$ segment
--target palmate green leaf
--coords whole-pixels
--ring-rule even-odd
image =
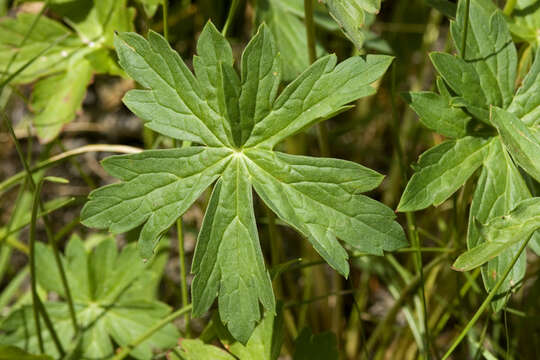
[[[504,215],[495,217],[481,227],[481,233],[486,241],[463,254],[454,262],[454,267],[461,270],[469,270],[479,266],[502,253],[528,239],[536,230],[540,228],[540,198],[529,198],[518,203],[518,205],[509,212]]]
[[[308,238],[325,259],[343,274],[348,274],[347,254],[336,239],[341,239],[357,249],[377,255],[406,245],[404,234],[390,209],[360,194],[377,186],[382,179],[381,175],[355,164],[340,160],[293,157],[272,152],[273,147],[287,137],[348,108],[347,103],[375,92],[371,86],[387,69],[392,59],[387,56],[354,57],[336,66],[336,56],[327,56],[317,61],[278,95],[281,72],[281,60],[270,30],[263,24],[243,52],[240,77],[234,70],[231,47],[212,24],[208,23],[201,34],[194,60],[195,76],[187,67],[179,56],[159,34],[150,32],[147,40],[133,33],[120,33],[115,40],[120,63],[126,72],[141,84],[144,89],[132,90],[124,97],[125,104],[146,122],[146,126],[164,135],[205,145],[180,149],[147,151],[134,155],[112,157],[104,161],[104,167],[112,175],[124,181],[94,191],[82,211],[84,225],[106,229],[119,234],[143,224],[139,239],[139,249],[143,257],[149,257],[159,238],[211,184],[215,185],[197,242],[192,270],[195,275],[192,286],[194,314],[199,316],[206,312],[217,297],[221,320],[236,339],[245,344],[261,318],[260,303],[268,313],[275,313],[275,303],[270,279],[259,244],[253,207],[252,188],[287,222]],[[291,195],[292,203],[273,193],[279,188]],[[268,159],[274,159],[288,169],[268,164]]]
[[[328,8],[330,14],[336,21],[342,29],[344,33],[353,43],[358,49],[362,49],[365,38],[365,33],[360,29],[364,26],[365,22],[366,13],[375,14],[379,12],[381,0],[324,0],[324,1]]]
[[[170,312],[170,307],[155,300],[157,286],[167,258],[166,253],[157,257],[150,263],[145,264],[141,261],[132,261],[137,251],[134,245],[127,245],[119,254],[114,239],[108,238],[102,241],[92,250],[87,249],[81,239],[75,236],[70,239],[66,249],[66,256],[62,258],[73,298],[78,321],[83,330],[80,359],[110,358],[114,353],[113,342],[121,346],[126,346]],[[38,352],[37,336],[32,315],[32,306],[25,305],[10,314],[0,325],[0,329],[5,332],[0,337],[0,344],[15,345],[33,352]],[[46,290],[64,296],[63,289],[51,249],[38,242],[36,250],[36,267],[49,270],[38,272],[38,283]],[[138,359],[151,359],[153,349],[165,349],[174,345],[179,334],[173,325],[169,324],[131,352],[132,356]],[[44,303],[62,343],[67,349],[74,335],[67,304],[63,302],[50,302]],[[57,357],[57,351],[47,331],[43,332],[46,353]]]
[[[462,43],[464,32],[465,16],[469,17],[465,59],[448,54],[438,53],[431,54],[431,60],[442,78],[436,81],[441,97],[429,95],[443,104],[449,100],[446,110],[441,106],[439,118],[433,109],[437,108],[435,100],[424,104],[410,96],[412,106],[427,126],[448,137],[456,136],[440,123],[461,127],[463,116],[458,107],[471,117],[469,125],[464,128],[467,136],[454,140],[446,141],[422,154],[418,165],[402,196],[398,210],[403,211],[413,211],[440,204],[456,191],[477,168],[482,167],[470,208],[467,244],[473,255],[483,247],[489,248],[493,245],[484,245],[486,240],[478,231],[476,223],[485,223],[507,213],[521,201],[532,197],[525,180],[528,175],[520,172],[514,161],[533,177],[538,175],[536,148],[539,142],[533,127],[536,121],[540,103],[537,92],[540,61],[536,60],[519,89],[515,92],[517,56],[508,28],[499,10],[489,0],[479,0],[470,2],[470,12],[466,14],[465,1],[459,1],[456,21],[451,24],[452,37],[459,54],[463,54]],[[511,262],[520,245],[514,243],[506,247],[498,256],[490,257],[482,269],[484,285],[490,291]],[[522,280],[525,273],[525,254],[523,254],[499,289],[492,304],[495,310],[500,310],[506,302],[508,291]],[[460,156],[454,149],[458,148],[457,144],[464,140],[484,144],[477,153],[472,149]],[[539,234],[534,234],[535,238],[531,242],[533,249],[537,249]],[[459,171],[450,176],[455,165]]]

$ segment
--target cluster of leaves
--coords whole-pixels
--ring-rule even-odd
[[[53,12],[61,17],[70,27],[40,14],[21,13],[15,18],[6,17],[0,21],[0,63],[7,65],[2,69],[4,78],[13,74],[30,61],[35,60],[12,80],[12,84],[23,84],[36,82],[32,93],[30,105],[35,114],[33,124],[40,139],[45,142],[53,140],[59,133],[64,125],[72,121],[81,105],[85,95],[87,86],[91,83],[94,74],[122,75],[123,73],[117,65],[112,47],[114,30],[127,31],[133,30],[134,11],[126,6],[127,0],[102,0],[98,1],[86,0],[52,0],[47,3]]]
[[[167,252],[158,252],[153,261],[146,264],[140,261],[133,261],[137,251],[135,244],[128,245],[118,254],[115,238],[101,236],[90,238],[84,242],[74,234],[67,244],[65,257],[63,261],[68,281],[75,304],[76,315],[82,332],[76,347],[72,351],[77,359],[97,359],[108,358],[114,354],[113,341],[120,346],[126,346],[143,333],[158,320],[170,312],[170,307],[156,299],[157,288],[167,259]],[[39,353],[37,334],[31,305],[23,303],[1,322],[0,329],[5,332],[0,336],[0,344],[14,345],[31,353]],[[64,288],[50,248],[42,243],[36,243],[36,267],[44,270],[37,272],[37,280],[45,294],[54,293],[65,298]],[[52,321],[59,338],[65,349],[69,349],[75,334],[69,315],[68,303],[61,301],[45,302],[45,307]],[[132,351],[131,355],[138,359],[149,359],[155,349],[168,349],[175,345],[179,334],[173,324],[168,324]],[[43,332],[45,353],[58,358],[58,352],[49,333]]]
[[[482,236],[476,222],[485,223],[508,213],[522,201],[533,197],[527,185],[529,178],[540,181],[540,139],[537,135],[540,106],[540,51],[536,55],[536,60],[516,92],[517,53],[503,15],[487,0],[471,1],[469,14],[463,1],[459,3],[456,21],[451,22],[451,34],[460,57],[444,53],[432,53],[430,58],[441,77],[437,79],[438,92],[412,92],[405,95],[406,99],[419,116],[425,126],[445,136],[449,139],[422,154],[399,203],[398,210],[403,212],[420,210],[432,205],[438,206],[456,192],[481,166],[482,170],[476,185],[470,209],[467,246],[474,251],[476,267],[488,261],[482,269],[484,283],[488,292],[492,289],[511,262],[522,242],[529,238],[517,237],[494,252],[493,235]],[[498,292],[501,296],[494,306],[499,310],[505,303],[504,295],[524,277],[526,264],[524,253]],[[458,269],[470,269],[472,265],[464,261],[468,256],[455,263]],[[530,247],[538,253],[540,249],[540,237],[535,236]],[[522,168],[527,174],[521,173],[516,165]]]
[[[361,194],[378,186],[383,177],[376,172],[354,163],[342,160],[289,155],[272,150],[279,142],[305,128],[350,108],[348,102],[375,93],[370,85],[386,71],[392,59],[383,55],[370,55],[365,58],[352,57],[337,65],[335,54],[320,58],[277,96],[281,74],[280,57],[270,31],[263,25],[247,46],[242,56],[241,77],[234,71],[231,46],[212,24],[208,23],[200,36],[194,61],[195,77],[165,39],[152,31],[147,40],[135,33],[120,33],[115,40],[121,67],[146,89],[128,91],[123,102],[154,131],[177,139],[205,145],[166,150],[150,150],[134,155],[110,157],[103,162],[104,168],[112,175],[125,181],[93,191],[82,212],[82,222],[88,226],[108,229],[115,233],[125,232],[144,223],[139,238],[139,248],[143,258],[149,258],[159,238],[211,184],[215,184],[198,238],[192,270],[195,274],[192,289],[194,316],[207,312],[217,295],[221,318],[235,338],[246,343],[260,317],[259,300],[267,311],[275,312],[275,300],[259,243],[253,207],[252,186],[268,207],[281,219],[305,236],[324,259],[341,274],[348,276],[347,253],[337,239],[358,250],[380,255],[406,245],[405,236],[391,209]]]

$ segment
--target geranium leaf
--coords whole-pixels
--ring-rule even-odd
[[[415,168],[415,173],[408,183],[398,206],[398,210],[403,212],[420,210],[432,205],[438,206],[459,189],[482,163],[489,144],[489,140],[469,136],[459,139],[446,141],[422,154]]]
[[[275,312],[275,302],[269,275],[265,268],[264,261],[260,247],[253,209],[253,205],[251,185],[248,180],[248,174],[242,159],[236,157],[231,162],[214,188],[197,242],[192,271],[195,275],[192,286],[194,305],[194,315],[199,316],[206,312],[218,294],[218,299],[221,319],[235,338],[246,344],[260,317],[259,300],[269,312]]]
[[[225,148],[212,148],[193,147],[184,149],[146,151],[139,154],[110,157],[103,162],[103,166],[110,174],[127,182],[107,186],[94,191],[89,196],[90,200],[84,207],[81,213],[83,225],[99,228],[107,228],[114,233],[125,232],[145,222],[139,238],[139,248],[142,257],[149,258],[160,234],[167,230],[178,217],[183,214],[207,187],[216,180],[228,161],[231,151]]]
[[[343,106],[354,100],[373,94],[375,90],[369,85],[381,77],[392,61],[392,57],[381,55],[369,55],[364,59],[360,57],[352,57],[336,66],[336,55],[328,55],[318,60],[296,79],[286,87],[273,104],[272,111],[255,125],[251,136],[244,145],[249,148],[254,146],[271,149],[280,141],[297,132],[340,111]]]
[[[270,280],[259,243],[252,197],[252,185],[268,204],[266,182],[276,176],[285,179],[278,185],[295,196],[303,196],[315,209],[298,206],[292,209],[286,201],[279,205],[289,207],[285,213],[280,207],[272,207],[283,219],[312,240],[319,251],[343,274],[348,274],[347,254],[336,238],[374,254],[383,254],[383,250],[393,250],[406,244],[404,234],[390,208],[359,194],[377,187],[383,176],[359,165],[341,160],[306,158],[276,154],[275,159],[304,178],[305,184],[296,183],[292,173],[285,177],[279,166],[271,166],[262,171],[254,166],[274,156],[271,149],[279,142],[289,136],[350,107],[348,103],[375,91],[370,85],[381,77],[393,59],[387,56],[354,57],[336,66],[336,56],[328,56],[317,61],[278,95],[280,76],[279,57],[270,30],[263,24],[242,54],[241,77],[234,71],[231,47],[210,22],[205,27],[197,45],[198,56],[194,58],[195,77],[161,36],[151,31],[148,40],[131,32],[119,34],[116,41],[121,67],[146,89],[130,91],[123,100],[127,106],[147,122],[148,127],[165,135],[206,145],[182,149],[145,151],[135,155],[111,157],[102,163],[109,173],[124,181],[93,191],[82,212],[82,222],[89,226],[108,229],[116,234],[143,225],[139,238],[139,252],[148,258],[159,238],[208,186],[215,184],[198,239],[192,269],[195,276],[192,284],[193,312],[197,317],[206,312],[217,297],[220,318],[234,337],[245,345],[261,317],[260,302],[268,313],[275,313],[275,303]],[[339,220],[322,219],[333,215]]]
[[[432,204],[440,204],[459,188],[478,167],[482,166],[482,171],[476,186],[469,214],[467,245],[469,250],[456,264],[456,269],[467,270],[487,262],[482,269],[483,280],[486,290],[491,291],[514,258],[520,243],[502,244],[505,240],[496,238],[497,233],[492,233],[489,238],[480,235],[477,224],[488,223],[507,213],[519,203],[531,197],[528,184],[533,182],[529,175],[537,180],[540,176],[539,158],[540,142],[536,127],[540,102],[538,95],[538,74],[540,70],[540,61],[536,60],[517,91],[515,93],[517,59],[516,50],[503,17],[498,8],[489,0],[470,1],[470,12],[466,11],[466,1],[459,1],[456,21],[450,25],[455,47],[463,58],[441,53],[431,53],[432,62],[444,81],[437,79],[437,86],[443,99],[449,99],[451,107],[460,107],[472,118],[469,136],[450,142],[444,142],[421,155],[419,163],[402,196],[398,210],[409,211],[422,209]],[[505,305],[508,292],[524,278],[526,263],[524,253],[518,260],[498,291],[492,303],[494,310],[498,311]],[[457,143],[465,140],[479,145],[459,154]],[[539,233],[535,233],[530,247],[537,251]],[[463,49],[466,18],[468,18],[467,40]],[[444,135],[452,135],[444,129],[436,129]],[[520,172],[516,164],[523,168],[528,174]]]

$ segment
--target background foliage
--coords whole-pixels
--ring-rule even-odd
[[[0,105],[2,109],[0,164],[0,359],[417,359],[535,358],[540,349],[538,260],[539,158],[540,1],[352,0],[307,1],[297,0],[170,1],[152,0],[80,0],[16,1],[0,0]],[[249,143],[250,119],[263,118],[268,108],[257,108],[268,95],[268,105],[298,76],[314,77],[315,69],[304,72],[316,58],[325,66],[329,80],[304,97],[328,96],[328,107],[317,110],[329,120],[312,127],[315,117],[269,143],[268,149],[247,155],[281,180],[269,186],[266,177],[239,162],[234,175],[231,166],[212,187],[221,170],[148,200],[151,204],[190,192],[191,200],[183,206],[181,219],[166,211],[144,226],[147,216],[125,199],[194,167],[203,143],[227,154],[239,144]],[[293,219],[281,206],[298,194],[288,168],[298,173],[316,180],[345,179],[354,170],[372,178],[332,193],[337,199],[354,198],[354,210],[371,203],[361,192],[397,211],[397,219],[408,236],[408,248],[401,234],[385,255],[338,233],[345,250],[336,242],[336,227],[325,233],[315,231],[338,217],[330,210],[321,211],[305,198],[303,215]],[[140,107],[144,93],[162,81],[135,63],[133,48],[154,62],[146,40],[125,31],[136,31],[164,52],[168,42],[203,85],[201,96],[213,100],[208,110],[196,104],[204,116],[214,111],[224,118],[220,149],[200,131],[188,136],[162,121],[171,117],[168,107]],[[204,229],[220,227],[211,221],[228,218],[234,193],[245,197],[235,216],[256,225],[243,240],[259,241],[267,270],[259,266],[261,308],[250,288],[237,299],[255,298],[247,307],[212,305],[218,283],[225,288],[254,268],[229,267],[231,274],[220,281],[213,272],[203,284],[191,272],[201,272],[201,255],[195,255],[196,238],[203,245],[214,238]],[[243,51],[279,72],[275,53],[281,58],[281,82],[268,78],[219,94],[218,74],[244,73]],[[370,79],[338,88],[348,77],[333,74],[333,57],[334,53],[340,69],[371,69]],[[160,87],[156,103],[199,91],[182,82],[177,88]],[[133,181],[133,163],[147,156],[153,161],[143,183]],[[212,257],[223,269],[239,260],[237,251]],[[82,215],[85,224],[114,232],[95,231],[81,224],[81,210],[91,191],[118,181],[112,175],[126,182],[94,191]],[[398,234],[391,210],[377,204],[386,221],[381,226]],[[306,193],[321,200],[329,188],[319,184]],[[192,296],[205,296],[205,307],[191,310]],[[298,169],[302,166],[333,167],[325,174]],[[211,56],[217,48],[226,62],[216,69]],[[231,125],[229,145],[225,120],[240,118],[243,126]],[[251,94],[258,85],[265,96],[253,104]],[[226,100],[240,96],[240,107],[234,110]],[[276,301],[263,300],[271,283]],[[376,72],[369,65],[377,59],[384,63]],[[122,210],[108,210],[122,197]],[[177,160],[155,159],[165,152]],[[334,209],[353,203],[332,201]],[[250,175],[259,198],[252,195]],[[354,56],[377,53],[362,60]],[[99,163],[105,156],[123,154]]]

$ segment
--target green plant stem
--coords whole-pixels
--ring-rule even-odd
[[[78,155],[90,152],[103,152],[124,153],[129,154],[141,152],[142,149],[134,147],[123,145],[93,144],[95,145],[90,145],[84,146],[61,153],[50,158],[40,162],[29,170],[32,174],[40,170],[48,168],[62,161]],[[23,181],[27,174],[26,170],[18,173],[0,183],[0,195],[15,185]]]
[[[461,342],[474,325],[489,305],[491,301],[496,294],[498,290],[502,285],[504,281],[511,271],[528,244],[532,236],[530,236],[527,240],[523,242],[519,250],[514,257],[509,265],[506,269],[501,278],[497,282],[486,298],[481,305],[472,318],[467,324],[453,343],[449,350],[445,354],[442,360],[448,359],[448,358],[453,352]]]
[[[517,0],[507,0],[507,1],[503,10],[503,13],[508,16],[511,16],[515,7],[517,3]]]
[[[231,24],[235,15],[237,8],[240,2],[239,0],[232,0],[227,17],[226,21],[221,32],[224,37],[227,37],[228,32]]]
[[[304,0],[304,18],[306,30],[307,40],[308,54],[310,63],[314,63],[316,59],[315,34],[315,30],[313,14],[313,0]]]
[[[163,23],[163,33],[164,37],[168,42],[169,40],[169,36],[168,17],[168,0],[162,0]]]
[[[181,299],[183,308],[187,307],[189,304],[188,290],[187,283],[187,276],[185,256],[184,242],[183,225],[183,221],[181,216],[177,221],[177,231],[178,243],[179,259],[179,263],[181,282]],[[190,322],[190,315],[188,311],[184,316],[185,322],[186,336],[189,337],[191,336]]]
[[[38,341],[38,345],[41,353],[44,354],[44,348],[39,317],[38,299],[36,277],[35,254],[36,227],[39,198],[37,190],[34,195],[34,198],[31,216],[30,231],[29,244],[30,242],[29,251],[30,274],[31,284],[32,304],[34,320],[35,324]],[[40,190],[42,182],[39,182],[38,189]]]
[[[464,31],[462,40],[461,49],[461,56],[463,60],[465,60],[466,50],[466,43],[468,32],[469,22],[469,18],[470,0],[466,0],[465,11],[464,29],[462,30]]]
[[[7,118],[3,112],[2,112],[6,125],[11,135],[15,145],[15,147],[21,162],[27,175],[29,185],[32,191],[34,191],[34,196],[37,197],[37,204],[40,210],[44,213],[43,217],[43,221],[48,241],[52,248],[56,264],[58,268],[63,286],[65,291],[66,300],[68,305],[70,315],[75,335],[80,330],[77,322],[76,315],[70,289],[67,280],[57,245],[51,230],[47,215],[45,213],[45,208],[39,196],[40,192],[41,181],[36,185],[33,178],[31,170],[25,158],[20,145],[12,127],[11,123]],[[37,207],[36,209],[36,217],[37,215]]]
[[[41,329],[38,312],[42,314],[45,323],[50,333],[52,339],[60,355],[63,356],[65,353],[57,334],[45,308],[37,293],[37,289],[35,259],[36,225],[37,221],[37,213],[41,203],[40,196],[44,178],[35,185],[33,202],[30,227],[30,267],[31,281],[32,301],[34,317],[40,350],[43,354],[43,341],[41,337]],[[78,327],[74,330],[78,333]]]
[[[156,332],[158,331],[172,321],[188,312],[192,309],[192,305],[188,305],[187,307],[183,307],[180,309],[172,313],[151,327],[145,332],[125,347],[120,350],[111,360],[120,360],[125,358],[129,355],[132,350],[152,336]]]

